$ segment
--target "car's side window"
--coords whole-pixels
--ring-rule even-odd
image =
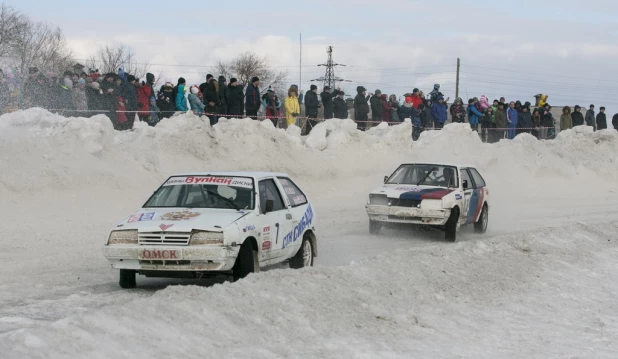
[[[464,190],[473,188],[473,183],[467,170],[468,169],[462,168],[461,171],[462,188],[464,188]],[[465,188],[465,181],[467,181],[469,187]]]
[[[469,169],[469,170],[474,180],[475,184],[475,188],[481,188],[486,186],[486,184],[484,180],[480,174],[476,169],[472,168]]]
[[[263,212],[266,208],[267,201],[273,201],[273,207],[270,212],[278,211],[285,209],[284,203],[275,183],[273,179],[267,179],[259,182],[260,199],[260,207]]]
[[[280,177],[278,179],[283,188],[285,193],[292,207],[295,207],[303,205],[307,203],[307,200],[305,195],[293,181],[288,178]]]

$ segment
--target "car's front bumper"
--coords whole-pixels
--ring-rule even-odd
[[[133,245],[105,245],[102,252],[115,269],[129,269],[141,271],[228,271],[233,268],[241,246],[155,246]]]
[[[449,218],[451,211],[450,209],[432,210],[416,208],[379,205],[367,205],[366,208],[368,216],[372,220],[380,222],[428,225],[437,225],[435,226],[445,225]]]

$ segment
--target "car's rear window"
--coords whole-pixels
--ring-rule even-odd
[[[284,189],[285,194],[287,197],[292,207],[295,207],[307,204],[307,200],[305,195],[295,183],[291,179],[283,177],[279,177],[278,179]]]

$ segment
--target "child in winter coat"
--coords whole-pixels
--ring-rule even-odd
[[[157,101],[153,95],[150,99],[149,118],[148,122],[149,126],[153,126],[154,127],[160,120],[160,110],[157,105]]]
[[[571,109],[568,105],[563,108],[563,112],[560,118],[560,127],[561,131],[567,130],[572,128],[573,127],[573,123],[571,113]]]
[[[400,119],[398,114],[400,106],[400,105],[395,94],[391,94],[389,97],[389,102],[391,107],[390,112],[391,122],[400,122]]]
[[[483,112],[487,109],[490,108],[487,97],[484,95],[482,95],[479,102],[479,106],[481,110],[481,112]]]
[[[481,122],[481,140],[484,142],[489,142],[489,135],[491,130],[490,130],[493,126],[492,120],[493,112],[492,108],[490,107],[484,111],[483,116]]]
[[[205,106],[201,100],[198,95],[199,93],[199,89],[196,85],[191,87],[191,92],[188,96],[188,100],[192,111],[193,111],[195,115],[199,116],[203,115]]]
[[[464,108],[462,99],[458,97],[450,108],[450,112],[452,117],[452,122],[455,123],[464,123],[465,121],[466,110]]]
[[[297,87],[291,87],[288,91],[288,96],[285,100],[286,121],[288,127],[296,124],[296,117],[300,115],[300,106],[298,98]]]

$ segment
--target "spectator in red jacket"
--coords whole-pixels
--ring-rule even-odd
[[[421,104],[423,104],[423,100],[420,94],[420,90],[417,88],[415,88],[411,97],[412,99],[413,107],[418,110],[418,106]]]

